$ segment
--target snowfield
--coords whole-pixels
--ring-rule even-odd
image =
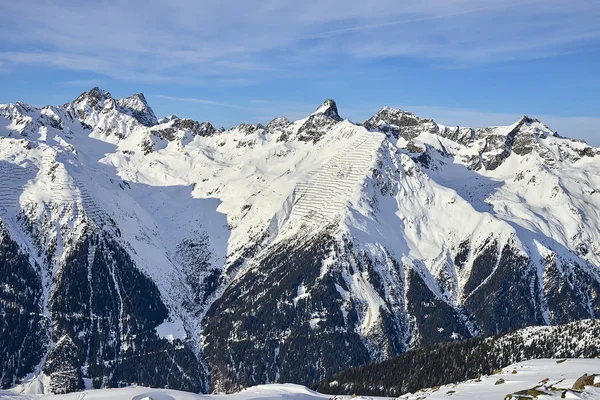
[[[478,399],[503,400],[509,395],[518,399],[520,393],[523,398],[532,398],[532,392],[538,400],[559,398],[578,399],[600,399],[600,387],[585,386],[583,390],[572,390],[576,380],[585,374],[591,375],[598,374],[594,382],[600,382],[600,359],[542,359],[528,361],[508,366],[490,376],[483,376],[478,379],[432,388],[424,389],[414,394],[406,394],[398,397],[399,400],[434,400],[443,399],[466,400]],[[300,385],[286,384],[272,384],[252,387],[231,395],[201,395],[165,389],[152,389],[140,387],[114,389],[94,390],[50,397],[57,400],[142,400],[146,399],[161,400],[314,400],[329,399],[333,397],[312,391]],[[43,395],[28,395],[15,392],[0,391],[0,399],[24,400],[45,399]],[[356,396],[358,400],[378,399],[375,397]],[[349,399],[355,396],[335,396],[336,399]]]
[[[559,398],[582,399],[600,399],[600,387],[586,386],[584,390],[571,390],[577,379],[586,374],[591,375],[600,374],[600,359],[564,359],[560,360],[548,359],[540,360],[531,360],[506,367],[491,376],[484,376],[479,379],[427,389],[414,394],[401,395],[398,399],[414,400],[461,399],[490,399],[523,398],[550,399]]]
[[[199,395],[191,393],[173,390],[163,389],[153,389],[141,387],[137,387],[113,389],[94,390],[64,395],[51,396],[52,399],[61,400],[101,400],[105,399],[110,400],[220,400],[310,400],[325,399],[329,396],[322,395],[299,385],[287,384],[273,384],[269,385],[262,385],[246,389],[238,393],[227,395]],[[18,393],[5,391],[0,391],[0,399],[24,400],[43,399],[47,396],[31,395],[26,395]]]

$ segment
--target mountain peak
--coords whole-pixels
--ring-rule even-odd
[[[415,132],[411,132],[413,128],[417,127],[424,122],[433,122],[430,120],[424,120],[413,114],[400,109],[397,109],[389,107],[383,107],[362,125],[369,130],[378,130],[387,134],[390,134],[396,138],[398,138],[403,131],[408,134],[409,138],[415,135]]]
[[[525,124],[540,123],[541,121],[539,119],[530,117],[531,116],[526,115],[522,115],[518,121],[517,123],[521,124]]]
[[[149,107],[146,99],[143,93],[136,93],[120,100],[126,101],[130,103],[137,103],[136,106],[140,106]]]
[[[531,117],[527,115],[523,115],[514,125],[516,130],[523,130],[533,134],[544,136],[557,136],[556,132],[554,131],[540,120],[541,119]]]
[[[127,111],[139,122],[143,125],[148,126],[152,126],[157,124],[158,120],[150,106],[149,106],[143,93],[138,93],[118,100],[117,102],[121,108]]]
[[[173,114],[166,116],[159,119],[158,122],[160,124],[167,123],[174,120],[180,119],[178,115],[176,114]]]
[[[76,104],[80,104],[84,103],[88,105],[93,108],[102,102],[102,105],[106,99],[112,99],[112,95],[107,91],[103,90],[98,87],[94,87],[88,91],[81,94],[71,103]]]
[[[317,114],[321,114],[333,119],[337,121],[341,121],[343,119],[339,116],[338,109],[336,103],[333,99],[326,99],[313,113],[313,115]]]

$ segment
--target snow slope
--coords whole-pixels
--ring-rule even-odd
[[[226,395],[199,395],[187,392],[164,389],[153,389],[142,387],[135,387],[115,389],[94,390],[64,395],[55,396],[51,397],[58,400],[72,400],[86,399],[137,400],[147,399],[162,400],[257,400],[261,399],[282,400],[314,400],[328,398],[326,396],[310,390],[302,386],[290,384],[273,384],[271,385],[263,385],[249,388],[237,393]],[[0,391],[0,399],[28,400],[35,399],[42,399],[47,397],[36,395],[27,395],[15,392],[4,391]]]
[[[423,399],[470,399],[475,398],[496,399],[515,398],[526,398],[549,399],[560,398],[583,399],[600,399],[600,387],[586,386],[584,390],[571,390],[577,379],[586,374],[591,375],[600,373],[600,361],[596,359],[565,359],[561,360],[549,359],[542,359],[523,362],[508,366],[490,376],[484,376],[474,380],[422,390],[416,393],[403,395],[397,398],[410,400]]]
[[[477,397],[488,399],[505,399],[509,394],[514,398],[524,391],[523,398],[528,398],[527,389],[535,389],[538,399],[554,398],[593,399],[600,399],[600,387],[585,386],[583,390],[571,390],[577,379],[585,374],[591,375],[600,373],[600,359],[541,359],[528,361],[508,366],[490,376],[483,376],[478,379],[432,388],[423,389],[414,394],[405,394],[397,398],[406,400],[415,399],[470,399]],[[152,389],[141,387],[97,390],[54,396],[56,400],[85,399],[140,400],[144,399],[165,400],[271,400],[313,400],[326,399],[331,397],[309,390],[302,386],[290,384],[272,384],[252,387],[230,395],[198,395],[186,392],[164,389]],[[42,399],[46,396],[21,394],[17,392],[0,391],[0,399],[27,400]],[[352,398],[363,399],[371,399],[372,397],[357,396]],[[335,396],[339,399],[349,399],[351,396]]]

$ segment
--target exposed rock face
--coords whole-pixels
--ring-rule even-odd
[[[75,244],[65,258],[52,283],[53,287],[45,311],[43,287],[40,277],[41,266],[32,267],[15,242],[4,231],[0,251],[2,262],[2,284],[11,289],[2,298],[4,318],[2,319],[0,349],[4,355],[2,388],[10,387],[13,380],[37,369],[50,378],[50,387],[45,389],[53,393],[66,393],[84,389],[84,377],[90,379],[93,387],[119,387],[125,382],[140,382],[143,386],[163,386],[172,385],[192,391],[208,390],[202,377],[203,370],[194,353],[179,340],[171,341],[158,337],[154,329],[168,317],[168,312],[154,283],[137,269],[125,250],[107,235],[90,234]],[[16,342],[10,338],[23,338]],[[178,371],[171,371],[174,365]]]
[[[600,387],[600,384],[596,383],[595,384],[596,377],[600,376],[599,374],[591,374],[593,375],[584,374],[584,375],[577,379],[573,385],[572,388],[574,390],[578,390],[580,391],[585,389],[585,386],[591,386]]]
[[[137,382],[146,386],[160,386],[173,385],[191,391],[206,390],[201,377],[202,372],[194,353],[177,341],[171,342],[158,336],[154,328],[168,318],[168,311],[162,301],[156,285],[136,268],[126,251],[106,235],[91,235],[76,245],[68,255],[55,279],[54,288],[49,301],[49,311],[54,323],[52,329],[52,339],[55,344],[41,369],[52,380],[52,393],[62,393],[84,389],[82,364],[87,366],[86,376],[92,380],[93,387],[118,387],[124,382]],[[177,366],[179,372],[172,373],[172,366]]]
[[[357,322],[357,316],[353,311],[346,315],[343,309],[344,301],[336,288],[337,283],[344,284],[338,275],[319,279],[321,260],[326,256],[328,247],[332,245],[331,238],[323,236],[306,243],[285,242],[273,249],[262,261],[259,267],[245,274],[242,281],[229,287],[209,311],[205,323],[205,332],[208,345],[205,354],[212,368],[211,379],[216,390],[235,390],[242,385],[250,385],[268,381],[296,381],[306,383],[316,380],[325,370],[336,370],[369,361],[369,354],[359,335],[346,328]],[[302,287],[310,288],[310,296],[302,297]],[[232,371],[229,359],[239,366]],[[301,364],[294,360],[304,360]]]
[[[117,105],[121,108],[122,112],[129,113],[142,125],[148,127],[158,124],[158,121],[153,111],[148,104],[143,94],[135,94],[129,97],[117,100]]]
[[[376,129],[387,134],[392,135],[397,140],[400,136],[409,141],[417,136],[422,132],[430,131],[435,132],[437,128],[433,121],[422,119],[408,112],[401,110],[388,107],[384,107],[364,123],[365,128],[372,130]]]
[[[173,127],[183,130],[187,130],[191,131],[194,135],[205,136],[209,136],[215,133],[215,129],[210,122],[204,122],[200,123],[196,121],[189,119],[178,119],[173,123]]]
[[[337,123],[341,122],[342,118],[339,116],[336,103],[332,100],[328,99],[322,105],[318,107],[316,111],[308,117],[298,130],[297,135],[298,140],[305,142],[310,142],[317,143],[326,133],[330,129]]]
[[[269,122],[266,127],[265,130],[269,132],[277,132],[290,125],[290,122],[287,118],[283,117],[278,117]]]

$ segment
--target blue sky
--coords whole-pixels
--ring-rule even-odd
[[[159,117],[173,113],[227,127],[243,122],[266,123],[275,116],[304,117],[328,97],[336,100],[342,116],[360,122],[384,106],[399,107],[450,125],[478,126],[510,124],[522,114],[537,116],[561,134],[585,139],[592,144],[600,146],[600,2],[593,0],[480,0],[356,1],[313,0],[293,1],[174,0],[166,2],[105,0],[72,2],[45,0],[0,1],[0,103],[22,101],[37,105],[64,103],[96,85],[119,97],[142,91]]]

